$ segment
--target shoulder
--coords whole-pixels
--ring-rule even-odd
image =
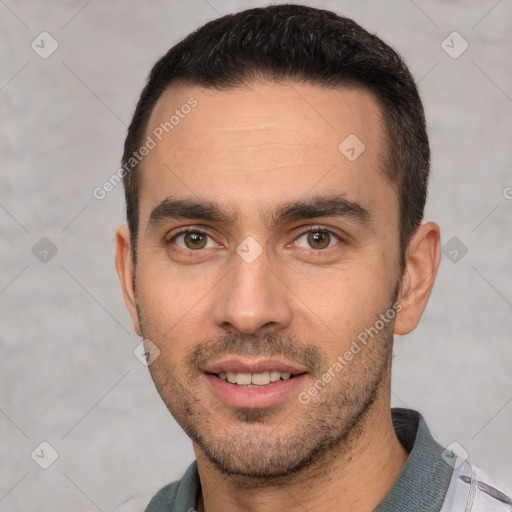
[[[146,509],[145,512],[165,512],[172,511],[172,507],[174,506],[179,485],[181,481],[176,481],[162,488],[158,493],[154,495]]]
[[[452,476],[441,512],[463,512],[469,510],[473,512],[509,512],[512,507],[512,502],[511,498],[501,491],[493,480],[486,472],[464,460],[457,457],[454,462],[454,467]]]
[[[181,479],[165,486],[152,498],[145,512],[178,512],[194,510],[196,508],[197,500],[201,490],[199,475],[197,469],[197,461],[194,461],[188,468]]]

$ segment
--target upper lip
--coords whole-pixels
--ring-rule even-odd
[[[254,374],[269,371],[277,371],[294,375],[306,373],[308,369],[303,366],[295,363],[291,363],[281,359],[271,358],[245,358],[238,356],[231,356],[206,364],[202,369],[203,373],[216,374],[223,372],[244,373]]]

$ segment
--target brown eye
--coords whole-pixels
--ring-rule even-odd
[[[186,246],[191,249],[201,249],[205,247],[207,239],[203,234],[195,233],[187,233],[184,237],[184,241]]]
[[[297,238],[296,245],[303,248],[320,250],[328,248],[336,244],[340,239],[333,233],[326,230],[322,230],[316,229],[307,232],[303,234]]]
[[[198,250],[215,246],[215,244],[206,233],[199,231],[188,231],[177,234],[172,240],[177,246],[183,249],[194,250]]]
[[[308,235],[308,242],[312,248],[319,249],[323,249],[329,246],[330,240],[330,235],[326,232],[316,231],[318,232],[310,232]]]

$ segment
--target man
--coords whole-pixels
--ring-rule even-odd
[[[146,511],[421,511],[509,511],[511,503],[482,472],[437,444],[417,411],[389,408],[393,333],[404,335],[416,328],[431,292],[440,260],[440,228],[433,222],[422,222],[427,190],[430,154],[422,105],[414,81],[402,60],[391,48],[352,21],[330,12],[297,5],[282,5],[249,10],[209,22],[176,45],[154,66],[129,127],[123,159],[128,225],[118,229],[116,265],[135,331],[144,338],[151,375],[166,406],[192,440],[196,459],[181,480],[165,487],[152,500]]]

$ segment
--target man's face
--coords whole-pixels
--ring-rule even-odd
[[[167,407],[202,452],[226,473],[268,477],[297,471],[356,431],[361,418],[388,385],[393,321],[377,322],[392,306],[399,281],[399,213],[396,193],[381,171],[385,152],[381,111],[375,98],[363,89],[333,89],[291,84],[258,85],[230,91],[216,91],[184,85],[170,87],[159,100],[149,120],[147,136],[193,96],[198,103],[143,160],[135,291],[140,333],[161,351],[150,367],[151,375]],[[372,333],[356,354],[353,343],[367,329]],[[354,356],[349,361],[343,354],[352,350]],[[323,377],[331,369],[331,379]],[[316,383],[317,392],[308,391]]]

